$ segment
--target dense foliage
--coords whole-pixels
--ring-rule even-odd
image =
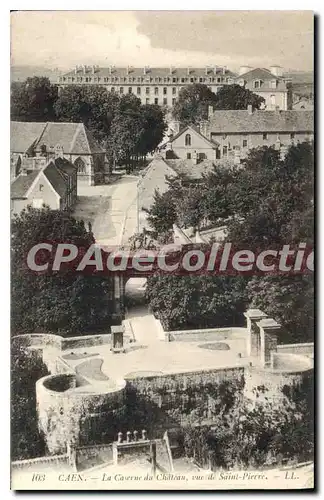
[[[93,235],[87,230],[82,222],[77,221],[67,213],[48,209],[39,209],[27,208],[12,220],[11,246],[12,252],[11,283],[11,310],[12,330],[14,334],[41,331],[47,333],[59,333],[65,335],[71,334],[75,335],[99,329],[110,324],[111,320],[112,307],[111,298],[112,285],[110,281],[94,275],[86,276],[79,274],[68,268],[63,272],[48,274],[35,274],[26,266],[26,257],[30,249],[35,245],[42,242],[67,243],[72,243],[79,247],[87,248],[90,244],[94,242]]]
[[[283,391],[286,396],[280,407],[267,400],[253,404],[246,401],[242,404],[234,406],[227,411],[220,412],[215,417],[212,426],[190,427],[184,429],[184,450],[186,455],[193,458],[202,467],[210,467],[214,470],[221,468],[232,470],[244,470],[248,468],[256,469],[262,467],[274,466],[289,462],[295,463],[313,460],[314,447],[312,379],[305,379],[301,387],[284,386]]]
[[[27,78],[25,82],[13,82],[11,88],[11,119],[15,121],[36,121],[40,122],[51,121],[55,119],[54,105],[58,95],[58,91],[57,87],[51,84],[48,78],[42,77],[34,77],[30,78]]]
[[[32,77],[28,79],[23,83],[13,83],[11,90],[11,119],[17,121],[47,121],[82,122],[92,132],[94,136],[107,151],[107,155],[112,165],[119,164],[129,165],[138,161],[138,157],[144,157],[149,153],[155,150],[162,140],[167,127],[165,121],[164,111],[158,105],[141,104],[140,100],[132,94],[120,95],[114,92],[108,92],[106,88],[99,85],[86,86],[82,85],[71,85],[58,91],[57,86],[51,84],[47,78]]]
[[[220,88],[217,93],[214,105],[214,109],[223,110],[246,110],[249,104],[254,109],[260,109],[261,105],[265,103],[265,99],[240,85],[236,84],[227,85]]]
[[[224,110],[234,110],[247,109],[248,105],[252,105],[253,109],[259,109],[266,100],[259,96],[239,85],[235,84],[221,87],[216,94],[210,90],[208,86],[197,83],[192,85],[183,87],[179,92],[179,96],[172,110],[173,118],[179,121],[182,126],[192,124],[197,124],[203,120],[207,120],[208,116],[208,107],[212,106],[213,109]]]
[[[302,242],[313,248],[314,238],[314,167],[313,144],[305,142],[290,147],[284,159],[274,147],[265,147],[253,150],[242,164],[231,168],[218,166],[198,184],[181,178],[169,180],[169,189],[163,194],[157,193],[148,218],[153,231],[159,234],[170,234],[174,222],[181,227],[203,228],[209,226],[226,226],[228,233],[227,240],[237,249],[247,249],[257,252],[266,249],[280,250],[286,244],[295,249]],[[247,298],[252,306],[263,310],[282,324],[284,331],[281,341],[308,341],[312,339],[314,326],[314,288],[312,274],[307,275],[254,276],[243,295],[244,299],[241,304],[236,294],[233,303],[239,312],[245,307]],[[214,326],[220,326],[221,317],[227,325],[228,317],[220,306],[219,302],[214,303],[214,295],[203,294],[193,295],[191,278],[181,277],[181,298],[174,301],[172,297],[176,289],[175,282],[173,294],[168,279],[162,276],[149,280],[149,302],[154,310],[160,308],[160,313],[178,328],[186,323],[184,318],[188,316],[189,324],[204,323],[202,316],[206,313],[207,325],[213,326],[207,311],[214,306]],[[224,277],[214,277],[216,289],[222,290]],[[228,295],[229,291],[225,294],[229,304],[232,299]],[[232,277],[232,284],[240,278]],[[185,315],[183,307],[191,311]],[[206,303],[201,308],[199,300]],[[250,280],[246,276],[245,285]]]
[[[242,324],[243,313],[246,308],[247,302],[245,294],[246,282],[245,277],[217,276],[193,276],[159,275],[148,278],[146,293],[151,308],[167,330],[174,330],[230,326]]]
[[[38,379],[48,374],[47,368],[37,355],[33,355],[30,351],[25,350],[21,348],[13,347],[11,355],[11,454],[12,460],[21,460],[43,456],[45,453],[45,443],[43,437],[39,434],[36,407],[36,399],[35,384]]]

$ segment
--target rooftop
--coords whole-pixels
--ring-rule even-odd
[[[46,166],[39,170],[34,170],[26,174],[21,174],[15,179],[11,185],[11,199],[22,199],[27,198],[28,191],[34,182],[41,173],[45,175],[47,179],[61,198],[65,196],[66,191],[68,187],[67,179],[76,169],[67,159],[58,158],[50,161]]]
[[[210,118],[209,125],[210,134],[238,133],[283,132],[314,132],[314,112],[302,110],[290,110],[286,111],[282,110],[272,111],[260,110],[256,110],[251,113],[246,110],[216,110]]]
[[[223,75],[235,77],[236,75],[225,67],[214,65],[216,66],[211,66],[199,68],[191,67],[141,67],[115,67],[81,66],[63,75],[65,77],[81,76],[85,75],[89,76],[93,75],[97,77],[99,76],[108,77],[112,76],[117,77],[166,77],[170,76],[177,77],[204,76]]]
[[[49,149],[59,145],[63,148],[64,153],[71,154],[90,154],[103,153],[104,151],[94,138],[90,131],[85,127],[83,123],[57,122],[38,123],[30,122],[11,122],[11,151],[17,153],[24,153],[33,146],[36,151],[40,151],[43,144]]]

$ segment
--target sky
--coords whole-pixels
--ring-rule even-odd
[[[225,65],[234,70],[243,65],[268,67],[272,65],[280,65],[286,70],[313,70],[313,11],[120,11],[20,11],[11,13],[11,65],[29,65],[64,70],[72,68],[77,64],[89,64],[125,66],[190,66]]]

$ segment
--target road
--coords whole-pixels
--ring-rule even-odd
[[[107,185],[93,186],[78,184],[78,200],[74,210],[74,215],[78,220],[82,219],[86,223],[91,223],[93,233],[97,242],[107,246],[118,246],[127,244],[128,240],[137,230],[137,185],[138,177],[134,176],[124,176],[113,184]]]

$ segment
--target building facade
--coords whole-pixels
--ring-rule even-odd
[[[287,110],[288,108],[289,79],[283,77],[283,71],[281,67],[277,66],[271,66],[270,69],[258,68],[253,69],[247,66],[241,66],[238,77],[236,77],[235,82],[256,94],[265,99],[264,109],[269,110],[274,110],[276,109]]]
[[[166,151],[166,158],[175,158],[192,160],[195,162],[196,160],[200,161],[208,159],[209,160],[216,160],[217,158],[218,144],[216,144],[201,134],[199,130],[194,126],[187,126],[177,134],[171,138]],[[175,155],[174,157],[171,152]]]
[[[148,67],[140,68],[129,67],[123,68],[118,68],[111,66],[107,68],[103,68],[98,66],[78,66],[73,70],[58,78],[58,83],[59,87],[63,88],[69,85],[100,85],[106,87],[108,91],[115,92],[119,95],[132,94],[141,99],[142,104],[155,104],[169,107],[173,106],[177,98],[182,87],[196,83],[206,84],[215,94],[222,86],[229,84],[233,84],[236,75],[224,66],[216,66],[201,68],[177,68],[173,67],[167,68],[153,68]]]
[[[106,161],[105,152],[93,137],[89,130],[85,127],[83,123],[72,123],[50,122],[44,123],[22,122],[11,122],[11,178],[14,179],[20,172],[20,166],[23,161],[29,161],[31,169],[33,164],[36,169],[42,167],[51,159],[61,156],[77,167],[78,181],[84,181],[92,185],[104,182],[105,176],[109,171]]]
[[[313,111],[281,110],[272,111],[262,110],[253,110],[250,105],[247,110],[215,110],[209,120],[200,124],[200,133],[213,143],[217,143],[217,158],[230,160],[237,162],[246,157],[248,153],[251,149],[265,146],[273,146],[280,150],[285,150],[290,146],[299,142],[312,141],[314,137],[314,115]]]
[[[35,208],[42,208],[44,204],[54,210],[63,210],[72,209],[77,200],[77,169],[67,160],[63,158],[57,158],[51,160],[44,166],[39,169],[28,169],[28,164],[23,163],[21,171],[11,185],[11,210],[12,214],[18,214],[28,206]]]

